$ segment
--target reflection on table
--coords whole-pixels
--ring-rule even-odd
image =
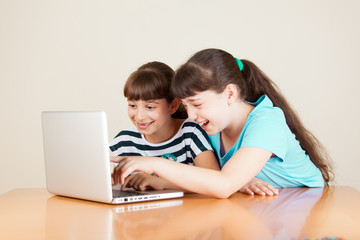
[[[238,193],[227,199],[216,199],[196,194],[186,194],[184,198],[122,205],[110,205],[50,195],[43,189],[16,189],[0,196],[0,239],[298,239],[334,237],[346,239],[360,239],[360,193],[350,187],[337,186],[323,188],[295,188],[281,189],[279,196],[273,197],[251,196]]]

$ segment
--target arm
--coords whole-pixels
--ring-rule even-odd
[[[135,174],[129,175],[125,180],[124,184],[122,185],[122,189],[129,187],[133,188],[137,190],[144,191],[148,189],[160,190],[167,189],[186,191],[186,190],[179,187],[167,181],[162,178],[145,173],[137,173]]]
[[[248,183],[262,168],[270,157],[272,153],[263,149],[252,147],[244,147],[239,149],[220,171],[196,167],[165,160],[160,158],[156,158],[118,157],[112,157],[112,162],[119,162],[119,168],[121,175],[116,175],[115,180],[124,183],[124,179],[131,173],[135,171],[142,171],[150,174],[154,173],[170,182],[190,191],[221,198],[226,198],[240,189]]]

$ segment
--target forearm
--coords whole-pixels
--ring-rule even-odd
[[[192,192],[187,189],[181,187],[173,183],[162,178],[162,179],[164,182],[164,189],[173,190],[177,190],[182,191],[186,193],[190,193]]]
[[[233,186],[232,181],[224,174],[220,171],[216,170],[207,169],[199,167],[182,164],[169,161],[165,161],[161,159],[154,159],[154,171],[157,175],[173,184],[177,185],[179,187],[189,191],[212,196],[220,198],[226,198],[238,190],[237,188]]]

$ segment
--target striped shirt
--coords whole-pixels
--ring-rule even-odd
[[[140,156],[163,157],[177,162],[194,165],[193,161],[197,155],[204,151],[210,150],[213,151],[208,137],[206,133],[196,122],[186,119],[182,124],[179,130],[171,139],[161,143],[151,143],[147,141],[143,135],[139,133],[135,126],[120,132],[110,143],[110,148],[113,153],[118,156]]]

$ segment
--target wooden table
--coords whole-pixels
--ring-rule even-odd
[[[111,239],[244,239],[322,239],[331,237],[341,239],[360,239],[360,193],[351,187],[343,186],[335,186],[323,188],[295,188],[281,189],[278,197],[272,197],[250,196],[239,193],[235,194],[229,199],[216,199],[196,194],[186,194],[184,198],[122,205],[110,205],[50,195],[45,189],[15,189],[4,194],[0,195],[0,239],[100,239],[104,240]]]

